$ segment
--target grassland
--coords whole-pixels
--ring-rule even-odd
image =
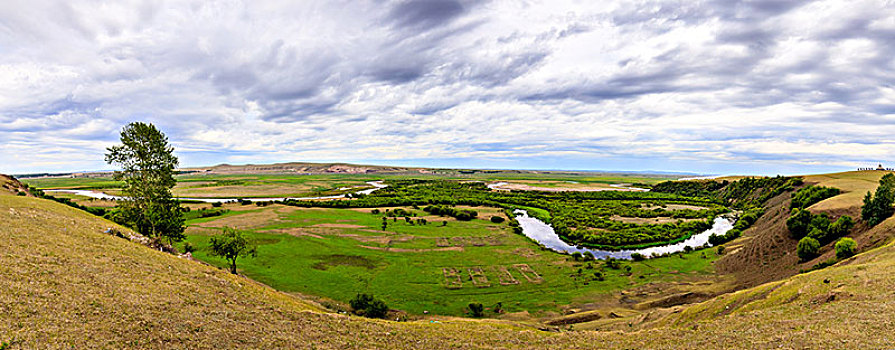
[[[597,300],[616,301],[615,293],[649,283],[687,282],[709,278],[713,272],[712,261],[717,258],[714,251],[702,251],[642,262],[627,262],[619,269],[605,268],[602,262],[583,263],[574,261],[570,257],[541,249],[523,236],[514,233],[506,223],[496,224],[486,220],[492,216],[504,216],[503,212],[494,208],[475,207],[481,219],[461,222],[449,217],[426,216],[423,211],[405,207],[429,221],[428,225],[409,224],[403,219],[389,219],[386,231],[381,230],[382,215],[372,215],[369,209],[343,209],[299,208],[276,205],[255,210],[229,213],[220,217],[198,219],[189,221],[188,241],[200,249],[193,256],[218,266],[225,266],[225,261],[209,256],[205,251],[209,236],[225,225],[247,230],[252,239],[260,243],[258,258],[249,258],[240,262],[240,272],[280,290],[322,296],[344,304],[357,293],[374,293],[393,307],[419,316],[425,312],[446,315],[463,316],[469,302],[480,302],[490,308],[500,301],[508,314],[525,313],[537,317],[549,317]],[[541,276],[541,280],[529,281],[516,266],[524,263]],[[452,269],[459,273],[461,288],[452,289],[445,274]],[[481,283],[470,280],[471,269],[481,268],[487,282]],[[604,273],[604,281],[594,280],[594,272]],[[241,208],[236,203],[224,207]]]
[[[620,174],[553,172],[540,173],[532,172],[519,173],[513,172],[479,172],[466,174],[455,171],[446,171],[438,173],[358,174],[291,174],[283,173],[261,174],[186,174],[177,176],[178,184],[174,190],[174,195],[182,197],[230,198],[237,197],[252,198],[267,197],[301,197],[340,194],[350,191],[342,188],[365,186],[365,182],[374,180],[431,179],[494,181],[537,185],[541,187],[552,187],[574,189],[593,187],[603,187],[608,188],[610,184],[621,184],[640,183],[653,184],[674,178],[666,175]],[[122,183],[107,177],[54,177],[24,179],[23,182],[40,189],[88,189],[101,190],[110,194],[116,194]]]
[[[659,309],[633,317],[594,320],[574,328],[611,329],[597,332],[541,332],[517,323],[489,320],[476,321],[439,317],[400,323],[331,314],[300,296],[288,295],[219,269],[165,254],[101,232],[115,224],[51,201],[0,193],[0,240],[5,246],[0,255],[0,312],[0,343],[10,343],[9,349],[49,348],[182,349],[275,348],[353,349],[366,348],[415,349],[543,349],[640,348],[663,349],[699,348],[714,349],[769,348],[857,348],[880,349],[891,347],[895,303],[891,292],[895,287],[895,248],[891,244],[858,255],[835,266],[715,298],[692,306]]]

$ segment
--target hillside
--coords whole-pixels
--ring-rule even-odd
[[[742,237],[726,245],[729,253],[715,263],[719,272],[733,274],[742,287],[750,287],[791,276],[816,264],[834,257],[835,253],[832,243],[822,247],[820,256],[807,262],[800,263],[796,253],[797,240],[791,238],[785,223],[790,214],[791,192],[786,192],[767,201],[765,214],[749,229],[744,232]],[[866,192],[875,190],[879,180],[886,172],[876,171],[855,171],[839,173],[804,176],[805,184],[832,187],[842,190],[841,194],[814,204],[807,209],[814,213],[827,213],[834,219],[847,214],[856,219],[860,218],[862,198]],[[872,228],[868,228],[864,222],[859,220],[848,236],[856,240],[861,251],[884,244],[895,235],[895,216]]]
[[[661,309],[641,317],[612,323],[574,325],[578,328],[608,329],[612,331],[543,332],[527,326],[500,321],[439,318],[399,323],[332,314],[299,296],[289,295],[212,267],[166,254],[102,233],[115,224],[54,202],[29,197],[0,195],[0,286],[0,315],[0,344],[11,343],[10,349],[51,348],[402,348],[448,349],[461,348],[804,348],[884,348],[891,345],[890,333],[895,306],[891,292],[895,286],[895,248],[891,244],[859,255],[830,268],[772,282],[690,306]]]

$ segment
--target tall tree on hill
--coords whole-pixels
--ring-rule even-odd
[[[862,207],[862,218],[871,226],[875,226],[895,213],[895,207],[892,206],[895,201],[895,175],[890,173],[883,176],[879,181],[878,187],[873,195],[868,191],[864,198],[864,203]]]
[[[108,148],[105,157],[106,163],[119,165],[122,170],[114,173],[115,180],[124,180],[123,193],[127,199],[119,205],[119,211],[117,216],[122,223],[135,229],[140,233],[153,239],[166,240],[170,244],[184,239],[184,219],[177,200],[173,199],[171,190],[177,182],[172,175],[179,162],[173,151],[173,147],[169,144],[166,136],[153,125],[139,122],[133,122],[122,129],[120,139],[122,144]]]

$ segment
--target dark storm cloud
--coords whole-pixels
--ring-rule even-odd
[[[390,12],[387,19],[401,27],[409,27],[413,30],[423,29],[440,26],[444,24],[448,23],[465,12],[465,7],[461,2],[453,0],[409,0],[398,3]]]

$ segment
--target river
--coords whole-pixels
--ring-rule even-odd
[[[608,250],[592,249],[573,246],[561,240],[551,226],[536,218],[530,217],[526,211],[518,209],[514,211],[516,218],[523,230],[523,234],[544,246],[555,251],[565,253],[582,253],[589,252],[599,259],[610,257],[621,259],[631,259],[632,253],[638,253],[648,258],[655,254],[661,254],[681,252],[688,246],[695,248],[701,247],[708,243],[709,236],[713,234],[721,235],[734,227],[731,220],[721,216],[714,219],[713,225],[710,229],[694,235],[684,241],[674,244],[637,249],[612,251]]]
[[[260,202],[281,201],[289,199],[296,200],[331,200],[344,198],[347,196],[343,194],[341,195],[310,197],[290,197],[268,198],[206,198],[178,197],[174,199],[185,201],[195,201],[207,203],[219,203],[234,202],[241,199],[253,202]],[[52,189],[43,191],[47,193],[67,193],[99,199],[114,200],[122,200],[126,197],[110,195],[99,191],[85,190]],[[371,181],[366,183],[374,187],[372,188],[353,192],[356,194],[363,194],[367,195],[377,190],[389,186],[380,181]]]

